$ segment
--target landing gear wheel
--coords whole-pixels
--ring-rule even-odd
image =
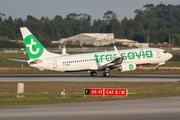
[[[159,67],[155,67],[157,68],[155,69],[159,71],[161,69]]]
[[[93,77],[97,76],[97,73],[96,72],[92,72],[89,74]]]
[[[103,75],[105,77],[109,77],[110,75],[110,73],[108,72],[104,72]]]

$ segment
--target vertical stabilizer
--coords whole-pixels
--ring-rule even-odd
[[[60,55],[52,53],[48,51],[44,48],[44,47],[35,37],[26,27],[21,27],[20,30],[23,37],[26,49],[30,60],[39,59],[58,56]]]

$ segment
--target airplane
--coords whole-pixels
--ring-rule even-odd
[[[24,62],[28,63],[29,66],[37,68],[41,70],[48,70],[64,72],[71,72],[86,71],[90,72],[91,77],[92,76],[97,76],[97,72],[95,71],[104,71],[102,76],[106,77],[110,76],[110,75],[109,71],[114,70],[118,70],[121,72],[136,70],[136,66],[138,66],[156,64],[156,70],[160,70],[159,65],[163,65],[167,61],[173,57],[173,55],[160,48],[137,48],[133,49],[119,50],[114,45],[114,51],[97,52],[69,55],[62,55],[54,53],[52,53],[46,50],[43,46],[28,29],[27,27],[21,27],[20,30],[24,40],[25,45],[29,58],[29,60],[12,59],[7,59],[10,60]]]

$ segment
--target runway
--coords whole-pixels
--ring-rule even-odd
[[[92,77],[89,75],[0,75],[0,82],[180,82],[180,75],[112,75],[109,77],[98,76],[96,77]]]
[[[127,100],[103,101],[97,102],[93,102],[71,103],[52,104],[40,105],[29,105],[7,106],[0,106],[0,120],[20,120],[18,119],[24,120],[28,119],[29,120],[76,120],[113,120],[142,120],[146,119],[147,120],[180,120],[180,113],[179,115],[180,108],[180,97],[164,97],[160,98],[141,99]],[[180,76],[176,75],[176,76],[146,75],[112,75],[109,77],[105,77],[99,76],[95,77],[91,77],[88,75],[0,75],[0,82],[180,82]]]
[[[137,120],[145,120],[143,119],[150,120],[179,120],[180,118],[180,113],[179,115],[180,107],[180,97],[165,97],[161,98],[140,99],[130,100],[122,100],[112,101],[94,102],[72,103],[55,104],[41,105],[30,105],[8,106],[0,106],[0,119],[3,120],[20,120],[18,119],[24,120],[28,119],[29,120],[84,120]]]

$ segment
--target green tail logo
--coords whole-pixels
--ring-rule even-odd
[[[38,58],[43,54],[44,48],[41,44],[33,35],[28,35],[30,36],[27,36],[24,40],[26,47],[27,52],[28,52],[29,59],[37,59]]]

